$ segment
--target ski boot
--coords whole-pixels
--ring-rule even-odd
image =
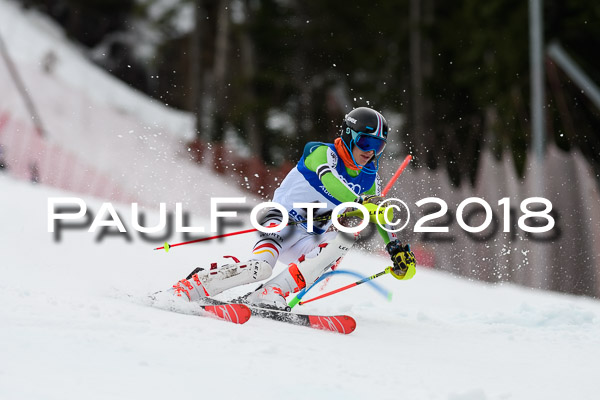
[[[250,260],[246,262],[240,262],[237,258],[230,256],[225,256],[233,259],[235,263],[217,267],[217,263],[212,263],[210,269],[196,268],[185,279],[181,280],[174,285],[167,291],[175,296],[187,299],[189,301],[197,301],[202,298],[216,295],[228,289],[245,284],[261,281],[268,278],[272,272],[272,268],[267,262],[259,260]]]
[[[252,292],[241,298],[241,301],[253,306],[289,311],[290,309],[286,301],[286,297],[293,293],[297,293],[302,289],[313,284],[325,271],[338,264],[343,256],[347,253],[354,243],[355,238],[338,234],[331,242],[320,244],[309,253],[300,257],[296,263],[290,263],[287,269]]]

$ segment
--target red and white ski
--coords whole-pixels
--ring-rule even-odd
[[[350,334],[356,329],[356,321],[351,316],[345,315],[338,315],[328,316],[301,314],[259,307],[238,303],[230,303],[224,302],[210,298],[205,298],[201,300],[206,303],[203,307],[208,307],[211,305],[242,305],[246,307],[250,310],[252,315],[258,317],[311,328],[330,331],[343,334]]]
[[[243,324],[247,322],[250,318],[252,314],[251,310],[247,306],[243,304],[224,304],[220,305],[200,305],[204,310],[216,316],[220,319],[230,322],[238,324]]]
[[[195,302],[189,303],[173,298],[158,298],[157,296],[160,292],[148,296],[139,302],[160,309],[176,313],[200,316],[207,316],[207,313],[224,321],[231,322],[237,324],[244,324],[249,320],[252,314],[251,310],[245,304],[230,304],[226,303],[218,304],[200,304]],[[128,295],[132,299],[133,297]]]

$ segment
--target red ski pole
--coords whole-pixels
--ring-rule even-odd
[[[412,155],[408,154],[393,176],[382,191],[382,196],[386,196],[389,191],[398,178],[402,173],[412,159]]]
[[[345,286],[310,299],[305,301],[299,301],[298,305],[302,305],[322,298],[327,297],[334,294],[351,288],[357,286],[370,280],[372,280],[391,272],[391,267],[386,267],[386,269],[376,274]],[[389,296],[388,299],[392,299]],[[391,296],[391,291],[390,294]]]
[[[220,238],[237,235],[253,232],[258,230],[256,229],[249,229],[247,230],[239,231],[230,233],[213,236],[212,237],[202,238],[190,241],[178,243],[170,245],[166,242],[165,242],[164,246],[158,247],[153,250],[159,250],[163,249],[167,252],[173,247],[194,243]]]
[[[165,242],[164,246],[158,247],[153,250],[161,250],[163,249],[167,252],[173,247],[195,243],[216,239],[226,237],[259,231],[255,227],[253,229],[244,230],[230,233],[224,234],[203,238],[197,239],[190,241],[173,244],[171,245]],[[340,214],[339,217],[345,217],[358,216],[363,214],[359,210],[355,210]],[[308,221],[292,221],[286,225],[295,225],[306,222]],[[319,221],[330,218],[330,216],[326,216],[325,218],[321,217],[322,218],[316,217],[312,220]],[[273,224],[267,227],[270,228],[276,226],[276,224]]]

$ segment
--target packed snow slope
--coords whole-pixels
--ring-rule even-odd
[[[132,231],[130,243],[120,236],[107,236],[98,244],[95,235],[84,230],[65,231],[59,243],[47,229],[47,198],[69,194],[0,176],[0,399],[169,399],[173,398],[224,399],[229,398],[252,399],[597,399],[600,394],[597,380],[600,355],[600,303],[594,300],[537,291],[509,285],[486,285],[421,268],[413,280],[401,283],[386,275],[378,281],[395,294],[390,303],[366,284],[299,308],[297,312],[346,313],[357,319],[357,330],[348,336],[254,318],[244,325],[236,325],[206,317],[178,314],[141,305],[138,300],[148,293],[167,288],[194,268],[230,253],[243,257],[254,243],[251,234],[219,242],[178,247],[168,253],[151,250],[155,245],[144,242]],[[342,268],[369,274],[382,270],[389,262],[384,258],[354,251],[342,262]],[[330,290],[351,280],[335,276],[327,285]],[[129,227],[130,207],[123,205],[117,207]],[[97,212],[100,202],[86,198],[87,206]],[[156,214],[148,219],[148,225],[156,222]],[[230,296],[249,290],[244,287]]]

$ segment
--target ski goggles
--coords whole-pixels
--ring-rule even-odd
[[[382,138],[371,135],[358,132],[351,130],[352,134],[352,138],[355,145],[361,150],[367,152],[373,150],[377,156],[382,153],[386,145],[386,139]]]

